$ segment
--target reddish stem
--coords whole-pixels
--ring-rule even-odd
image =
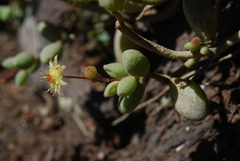
[[[63,75],[63,78],[67,78],[78,79],[86,79],[90,80],[92,79],[84,77],[76,76],[69,76]]]
[[[78,79],[82,79],[93,80],[101,82],[108,82],[119,81],[122,79],[120,78],[116,78],[118,79],[112,78],[106,78],[99,76],[99,75],[92,79],[91,78],[76,76],[67,76],[63,75],[63,78],[69,78]]]

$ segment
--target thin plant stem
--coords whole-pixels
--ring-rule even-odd
[[[79,79],[85,79],[90,80],[92,79],[84,77],[78,76],[68,76],[64,75],[61,77],[66,78]]]
[[[67,78],[78,79],[83,79],[92,80],[100,82],[104,82],[108,83],[107,82],[119,81],[122,79],[120,78],[106,78],[99,76],[99,75],[94,78],[90,78],[78,76],[69,76],[63,75],[63,78]]]
[[[122,16],[119,12],[112,12],[114,16],[115,16],[117,20],[115,26],[118,30],[119,30],[128,38],[140,46],[150,51],[158,54],[165,57],[173,59],[187,59],[195,57],[195,52],[189,51],[178,51],[172,50],[160,45],[149,40],[139,35],[125,25],[124,20]]]
[[[189,59],[179,68],[174,72],[170,74],[172,77],[180,77],[187,72],[193,68],[199,61],[202,56],[203,55],[199,54],[200,55],[194,58]]]
[[[197,55],[197,50],[196,52],[190,51],[178,51],[172,50],[153,42],[139,35],[125,25],[124,20],[122,16],[119,12],[112,12],[113,16],[114,15],[117,20],[115,26],[119,31],[120,31],[129,39],[140,46],[152,52],[168,58],[175,59],[180,59],[184,60],[192,58],[195,58]],[[219,42],[215,47],[211,47],[209,48],[211,52],[215,54],[216,56],[220,56],[221,54],[222,53],[234,45],[240,42],[240,29],[239,31],[225,39]]]

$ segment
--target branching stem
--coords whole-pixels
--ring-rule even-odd
[[[195,55],[195,53],[190,51],[178,51],[172,50],[160,45],[149,40],[139,35],[125,25],[124,20],[122,16],[119,12],[113,12],[113,14],[116,18],[117,19],[115,28],[116,27],[119,30],[127,37],[132,41],[139,45],[140,46],[150,51],[158,54],[165,57],[173,59],[186,59],[193,58]]]

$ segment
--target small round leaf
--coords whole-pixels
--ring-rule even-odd
[[[26,81],[28,77],[28,72],[25,70],[19,70],[16,75],[15,78],[15,84],[18,86],[22,86]]]
[[[119,82],[120,81],[116,81],[109,83],[106,87],[104,93],[104,97],[109,97],[113,96],[117,94],[117,90]]]
[[[14,57],[9,57],[4,60],[3,61],[1,65],[5,68],[7,69],[11,69],[15,68],[15,64],[14,66],[13,61]]]
[[[40,54],[40,59],[42,63],[47,63],[51,60],[57,55],[61,56],[63,50],[63,46],[62,41],[59,40],[59,41],[54,42],[47,45],[43,48]]]
[[[195,121],[199,121],[204,119],[208,113],[209,108],[208,104],[208,100],[205,93],[204,92],[199,85],[194,82],[189,80],[185,80],[178,78],[172,78],[170,81],[170,94],[176,110],[179,114],[187,119]]]
[[[128,76],[128,74],[125,69],[123,65],[124,64],[118,63],[111,63],[103,66],[104,69],[110,77],[115,78],[120,78]]]
[[[20,69],[26,69],[30,67],[32,65],[34,61],[34,56],[31,54],[26,52],[22,52],[18,54],[14,57],[13,62],[14,66],[15,66]]]
[[[145,89],[145,78],[142,77],[137,80],[137,86],[133,93],[131,95],[124,97],[119,97],[118,104],[118,110],[122,113],[129,113],[131,112],[137,107],[141,100],[143,96]]]
[[[126,77],[121,80],[118,85],[117,92],[118,96],[125,97],[133,93],[137,86],[137,81],[135,77],[129,76],[130,77]]]
[[[148,74],[150,68],[150,64],[147,58],[140,52],[136,50],[132,49],[127,49],[129,50],[124,51],[122,56],[123,60],[123,64],[126,71],[131,75],[136,77],[140,77],[144,76]]]

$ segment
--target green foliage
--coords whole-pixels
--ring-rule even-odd
[[[13,62],[14,57],[8,57],[10,58],[6,58],[5,61],[4,59],[1,65],[5,68],[8,69],[12,69],[16,67]]]
[[[198,37],[204,42],[212,41],[215,39],[217,28],[217,13],[213,3],[211,0],[183,0],[182,2],[183,6],[183,10],[187,20],[189,24]]]
[[[26,81],[28,77],[28,72],[25,70],[19,70],[16,75],[15,78],[15,84],[18,86],[22,86]]]
[[[207,115],[209,110],[208,101],[206,95],[199,85],[194,82],[189,80],[185,80],[178,78],[171,78],[170,81],[170,92],[172,100],[175,106],[176,111],[182,116],[190,120],[197,121],[203,120],[206,116]]]
[[[148,60],[142,53],[137,50],[131,49],[127,49],[129,50],[124,51],[122,57],[123,64],[125,69],[129,74],[133,76],[140,77],[146,76],[149,71],[150,67],[150,64]]]
[[[202,55],[205,55],[209,53],[209,51],[210,51],[208,46],[206,45],[205,45],[201,47],[200,52]]]
[[[9,6],[0,6],[0,21],[6,22],[10,20],[12,17],[13,12],[11,7]]]
[[[200,48],[197,46],[197,47],[192,44],[191,42],[187,42],[184,46],[184,48],[185,48],[191,51],[196,51]]]
[[[119,97],[118,104],[118,110],[122,113],[129,113],[131,112],[137,107],[141,100],[143,96],[145,89],[145,78],[142,77],[137,80],[137,86],[133,93],[125,97]]]
[[[58,41],[51,43],[45,46],[42,50],[40,54],[40,59],[42,63],[47,63],[51,60],[57,55],[61,56],[63,51],[63,46],[62,41],[58,40]]]
[[[109,97],[113,96],[117,94],[117,92],[119,81],[116,81],[109,83],[106,87],[104,91],[104,97]]]
[[[20,69],[26,69],[30,67],[34,62],[34,58],[33,55],[27,52],[22,52],[18,54],[14,57],[13,62],[14,66]]]
[[[115,78],[121,78],[127,76],[128,76],[128,74],[125,69],[123,65],[124,64],[118,63],[109,63],[111,64],[107,64],[103,66],[104,69],[110,77]]]
[[[240,31],[225,39],[217,35],[218,24],[217,19],[221,17],[216,11],[216,7],[219,7],[219,1],[203,0],[182,0],[183,11],[190,26],[197,36],[183,46],[189,51],[177,51],[169,49],[161,45],[146,39],[134,31],[134,28],[129,26],[124,19],[130,17],[126,14],[139,14],[138,18],[146,13],[145,5],[150,5],[153,7],[168,0],[64,0],[68,2],[73,2],[83,9],[88,9],[93,12],[105,13],[109,13],[117,19],[115,26],[118,31],[115,35],[114,40],[114,53],[117,57],[118,63],[112,63],[102,66],[106,72],[111,78],[105,78],[100,76],[94,66],[87,67],[84,73],[86,77],[68,76],[62,76],[61,72],[67,66],[63,65],[58,65],[56,59],[50,63],[52,73],[43,75],[44,81],[50,82],[52,92],[59,92],[61,85],[68,85],[61,80],[64,78],[72,78],[87,79],[93,82],[105,82],[109,83],[104,92],[104,97],[110,97],[117,94],[119,97],[118,104],[118,108],[121,113],[127,113],[131,112],[137,107],[141,100],[145,89],[145,82],[146,78],[152,78],[161,81],[170,86],[170,94],[176,110],[180,115],[190,120],[198,121],[204,119],[208,112],[208,102],[205,94],[198,84],[190,80],[180,78],[197,64],[202,57],[206,57],[211,54],[218,56],[232,46],[240,42]],[[14,57],[9,57],[2,62],[2,66],[7,69],[15,69],[19,70],[15,78],[15,83],[19,86],[23,85],[26,81],[29,74],[37,70],[41,62],[46,64],[57,55],[62,56],[64,43],[69,43],[69,33],[60,30],[49,22],[41,21],[38,25],[38,31],[51,43],[42,48],[39,57],[25,52],[21,52]],[[140,46],[151,52],[167,58],[186,60],[174,73],[169,73],[172,77],[158,73],[150,73],[150,63],[146,56],[141,52]],[[9,6],[0,6],[0,20],[4,22],[8,21],[12,18],[16,19],[20,25],[24,17],[26,4],[22,1],[15,1]],[[94,33],[92,37],[96,37],[97,42],[102,45],[109,45],[110,35],[105,28]],[[92,1],[99,1],[94,3],[86,4]],[[124,11],[124,16],[121,15]],[[72,34],[75,35],[78,31]],[[80,20],[76,18],[76,21]]]
[[[34,62],[33,63],[27,70],[28,73],[32,73],[36,71],[39,67],[40,65],[40,61],[38,57],[36,58],[34,58]]]
[[[130,77],[126,77],[121,80],[118,85],[117,92],[118,96],[125,97],[131,95],[135,90],[137,86],[137,81],[135,77],[129,76]]]

